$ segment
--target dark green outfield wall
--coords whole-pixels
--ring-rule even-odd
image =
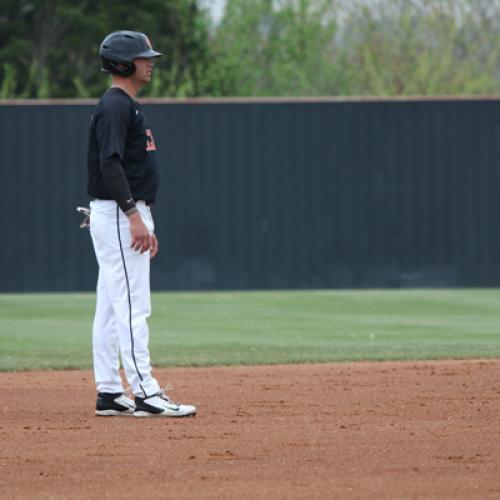
[[[221,102],[145,104],[145,110],[155,134],[161,166],[162,185],[155,216],[162,251],[153,264],[153,288],[169,290],[352,287],[473,286],[500,286],[500,100],[428,101]],[[0,104],[1,196],[2,215],[0,291],[53,291],[94,289],[96,265],[88,233],[80,230],[74,206],[88,202],[85,192],[87,129],[92,103],[17,105]]]

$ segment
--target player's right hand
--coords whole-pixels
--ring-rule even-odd
[[[132,240],[131,247],[136,251],[140,251],[141,254],[149,250],[151,245],[150,234],[139,213],[135,212],[129,216],[130,231]]]

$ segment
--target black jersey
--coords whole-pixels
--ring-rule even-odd
[[[101,199],[115,199],[119,202],[117,191],[113,186],[109,175],[103,175],[103,165],[111,159],[116,159],[119,172],[113,172],[115,177],[124,173],[130,188],[129,192],[134,200],[143,200],[151,204],[155,202],[159,179],[159,174],[155,156],[156,147],[152,133],[148,127],[140,105],[125,92],[121,89],[114,87],[107,90],[100,99],[91,118],[89,138],[88,157],[88,193],[91,197]],[[122,179],[123,183],[126,187],[126,182]],[[121,174],[120,163],[123,170]]]

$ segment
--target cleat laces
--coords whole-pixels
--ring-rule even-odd
[[[181,404],[171,399],[166,393],[168,391],[173,391],[174,389],[172,385],[171,384],[167,384],[167,385],[161,388],[158,394],[159,397],[164,400],[169,404],[172,405],[179,407]]]

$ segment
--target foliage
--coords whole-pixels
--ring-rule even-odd
[[[500,0],[227,0],[223,18],[217,26],[211,25],[208,13],[200,7],[200,0],[137,0],[133,3],[90,0],[3,0],[0,15],[0,98],[19,97],[96,97],[104,90],[109,80],[99,72],[98,45],[106,34],[117,29],[132,29],[146,32],[165,56],[158,64],[152,84],[145,89],[143,96],[195,96],[408,95],[498,95],[500,88]]]
[[[337,27],[334,18],[330,19],[324,16],[325,6],[328,2],[315,3],[309,0],[301,0],[297,2],[282,2],[278,7],[269,0],[228,0],[225,16],[215,35],[212,46],[214,62],[211,68],[210,76],[213,80],[212,89],[221,95],[289,95],[322,94],[326,93],[336,86],[342,78],[336,66],[330,62],[330,54]],[[339,86],[337,90],[344,90]]]
[[[353,0],[346,10],[346,19],[341,44],[345,49],[350,93],[362,95],[433,95],[494,94],[500,90],[500,4],[494,0],[424,0],[409,2],[405,0],[381,0],[370,6],[359,0]]]
[[[500,89],[500,2],[496,0],[348,0],[341,1],[305,0],[227,0],[226,14],[213,41],[217,56],[212,74],[217,76],[217,88],[225,95],[474,95],[496,94]]]
[[[156,95],[198,94],[202,92],[199,68],[203,66],[207,51],[208,21],[197,7],[195,0],[142,0],[136,3],[89,0],[3,0],[0,18],[0,77],[2,97],[86,97],[99,95],[107,86],[107,78],[101,74],[98,53],[100,41],[110,32],[120,29],[130,29],[145,32],[157,47],[165,54],[161,63],[167,81],[161,70],[156,86],[145,90]]]

